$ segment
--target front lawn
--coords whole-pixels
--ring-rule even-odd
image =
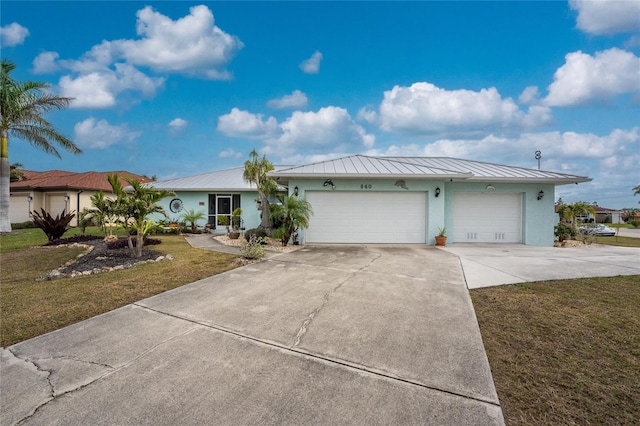
[[[640,417],[640,400],[637,393],[640,379],[640,276],[619,276],[611,278],[589,278],[500,286],[470,291],[492,372],[507,425],[592,424],[637,424]]]
[[[192,248],[181,235],[159,236],[163,244],[153,246],[152,250],[175,256],[173,260],[139,265],[128,269],[73,278],[65,278],[52,281],[36,281],[37,278],[75,258],[84,249],[67,247],[46,247],[23,248],[31,245],[44,243],[48,241],[40,229],[32,230],[17,230],[10,235],[0,235],[2,275],[0,283],[0,346],[4,347],[63,327],[185,284],[232,269],[238,265],[232,262],[237,256]]]

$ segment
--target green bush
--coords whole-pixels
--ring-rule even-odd
[[[266,255],[265,248],[262,246],[266,243],[264,238],[253,235],[247,241],[243,241],[240,247],[240,251],[243,257],[247,259],[257,259],[262,258]]]
[[[254,237],[261,238],[262,244],[266,244],[266,238],[268,237],[267,233],[265,229],[261,227],[256,228],[250,229],[245,232],[245,240],[250,243],[251,237]]]
[[[554,229],[554,233],[558,241],[561,242],[566,240],[576,238],[576,233],[575,229],[571,226],[567,224],[562,223],[558,223]]]
[[[27,222],[16,223],[12,223],[10,227],[14,230],[19,229],[28,229],[37,228],[36,224],[32,221],[25,221]]]
[[[629,220],[628,223],[632,225],[635,229],[636,228],[640,227],[640,220]]]

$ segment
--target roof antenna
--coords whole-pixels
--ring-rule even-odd
[[[538,165],[538,170],[540,170],[540,166],[541,152],[542,151],[539,150],[535,151],[535,157],[537,161]]]

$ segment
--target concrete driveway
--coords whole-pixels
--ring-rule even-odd
[[[466,244],[456,243],[440,249],[459,257],[464,273],[468,288],[472,289],[496,285],[551,280],[593,277],[608,277],[620,275],[640,275],[640,249],[636,248],[596,245],[572,248],[536,247],[517,244]]]
[[[307,248],[202,280],[2,350],[1,424],[137,424],[363,424],[503,424],[502,414],[459,259],[446,251],[424,246],[319,246]]]

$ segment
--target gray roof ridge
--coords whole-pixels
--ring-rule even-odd
[[[398,156],[394,157],[390,156],[383,156],[381,157],[369,157],[372,158],[384,159],[386,160],[400,163],[418,167],[425,167],[431,169],[454,173],[459,174],[464,174],[468,175],[469,174],[473,175],[473,172],[464,172],[438,167],[428,166],[402,161],[396,160],[399,158],[427,158],[431,159],[444,158],[448,159],[459,160],[451,157],[434,157],[412,156]]]
[[[552,173],[564,176],[571,177],[575,177],[579,178],[590,179],[586,176],[557,172],[549,170],[537,169],[525,167],[508,165],[498,163],[494,163],[486,161],[463,159],[464,158],[446,157],[438,157],[416,156],[407,157],[399,156],[395,157],[391,156],[385,156],[385,158],[418,158],[441,159],[446,159],[450,160],[463,161],[472,163],[488,165],[505,167],[535,172],[546,173]]]

